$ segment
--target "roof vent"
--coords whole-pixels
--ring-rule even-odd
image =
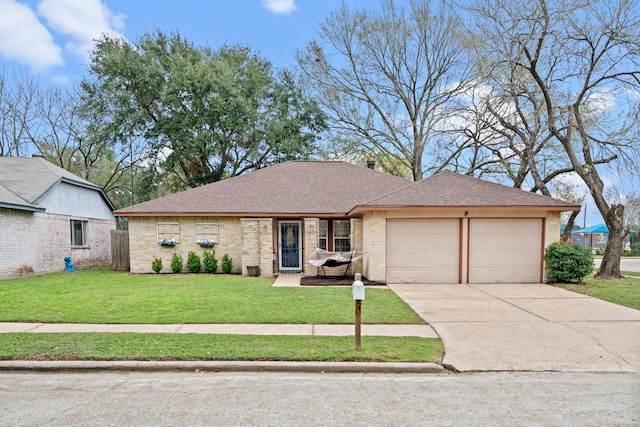
[[[367,163],[367,168],[371,169],[375,169],[375,161],[373,160],[368,160]]]
[[[38,158],[44,158],[44,155],[40,153],[35,153],[31,155],[33,156],[31,157]]]

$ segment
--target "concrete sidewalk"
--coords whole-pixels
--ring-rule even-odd
[[[109,333],[138,333],[221,334],[262,335],[302,335],[325,336],[351,336],[355,334],[355,325],[305,324],[80,324],[22,323],[0,322],[0,333],[61,333],[82,332]],[[410,336],[428,338],[439,338],[430,325],[385,325],[362,325],[361,331],[363,336]]]

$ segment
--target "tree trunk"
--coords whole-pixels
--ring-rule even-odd
[[[595,279],[615,279],[623,277],[620,270],[620,260],[622,256],[623,248],[623,243],[628,233],[624,225],[624,205],[618,204],[610,207],[604,216],[605,222],[609,231],[607,244],[602,261],[601,265],[598,271],[595,275]]]
[[[575,220],[580,212],[581,211],[572,211],[572,212],[568,220],[564,230],[562,234],[561,239],[563,242],[571,242],[571,233],[573,229],[575,221]]]

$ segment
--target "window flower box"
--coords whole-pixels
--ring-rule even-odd
[[[162,246],[171,247],[175,246],[177,243],[175,239],[165,239],[158,242],[158,244]]]
[[[202,247],[205,248],[212,248],[217,242],[210,240],[197,240],[196,243]]]

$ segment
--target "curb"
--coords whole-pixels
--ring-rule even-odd
[[[295,372],[318,373],[441,373],[448,372],[441,365],[430,363],[416,363],[394,362],[389,363],[363,362],[320,362],[240,361],[0,361],[0,371],[74,372],[106,371],[177,372],[183,371],[202,372]]]

